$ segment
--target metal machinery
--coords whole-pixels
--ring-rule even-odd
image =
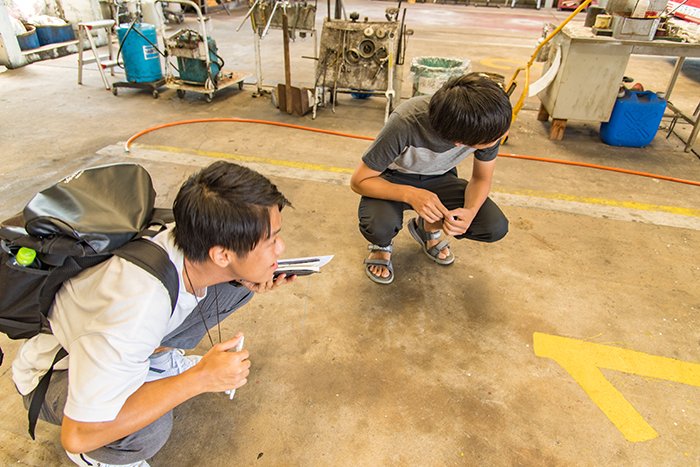
[[[211,102],[215,92],[235,84],[242,90],[245,74],[223,70],[224,61],[217,53],[217,49],[215,41],[207,35],[205,19],[199,6],[190,0],[168,0],[168,3],[177,3],[190,6],[195,10],[200,30],[182,29],[164,39],[167,61],[165,70],[166,87],[176,89],[178,97],[183,98],[187,91],[195,92],[204,94],[207,102]],[[177,58],[177,67],[169,61],[172,57]],[[176,78],[172,73],[171,68],[177,69],[179,74]]]
[[[283,29],[283,15],[287,15],[288,33],[289,39],[295,40],[298,32],[299,37],[304,38],[308,35],[312,36],[314,43],[314,57],[318,55],[317,50],[315,21],[317,6],[316,2],[311,3],[304,0],[251,0],[251,6],[237,30],[238,31],[249,18],[254,32],[254,42],[256,65],[257,96],[263,94],[263,82],[262,61],[260,49],[260,42],[267,34],[270,29]]]
[[[298,31],[301,38],[305,38],[307,33],[313,34],[315,31],[315,18],[317,7],[316,2],[310,3],[305,0],[299,1],[287,1],[255,0],[251,15],[251,20],[255,31],[257,26],[265,25],[261,36],[264,36],[270,28],[279,29],[283,29],[283,13],[287,14],[288,20],[289,34],[291,39],[295,38]]]
[[[184,20],[184,15],[182,9],[180,5],[176,3],[171,5],[166,0],[162,4],[162,11],[164,18],[166,22],[181,24]]]
[[[117,25],[133,23],[134,20],[156,25],[157,27],[161,26],[161,21],[183,23],[184,17],[179,4],[170,5],[166,0],[159,1],[160,5],[155,6],[156,0],[99,0],[103,18],[113,18]]]
[[[351,21],[325,19],[321,36],[320,53],[316,66],[315,93],[313,113],[315,119],[317,107],[325,104],[327,90],[334,112],[337,94],[341,92],[364,95],[381,95],[386,98],[385,121],[400,98],[401,88],[402,66],[404,62],[407,36],[413,33],[405,27],[405,8],[400,23],[398,19],[401,8],[387,8],[386,21],[359,21],[359,13],[350,14]]]

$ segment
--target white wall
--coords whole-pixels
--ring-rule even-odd
[[[4,65],[10,68],[14,68],[25,65],[28,61],[21,53],[14,31],[10,22],[8,10],[4,3],[0,3],[0,65]]]

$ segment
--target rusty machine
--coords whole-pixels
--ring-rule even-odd
[[[402,70],[406,53],[407,37],[414,32],[406,28],[405,21],[406,10],[400,8],[400,2],[398,8],[386,8],[385,20],[371,21],[366,17],[361,22],[359,13],[352,12],[349,20],[325,19],[321,36],[320,49],[316,66],[315,81],[315,96],[313,104],[313,115],[315,119],[318,107],[330,102],[334,112],[338,93],[350,93],[354,95],[369,96],[378,95],[386,98],[385,121],[399,100],[401,92]]]

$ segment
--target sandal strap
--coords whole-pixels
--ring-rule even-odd
[[[417,230],[419,234],[426,242],[430,240],[436,240],[440,238],[443,232],[440,230],[429,232],[425,230],[424,219],[418,216],[416,223]]]
[[[370,258],[364,260],[365,267],[365,271],[369,278],[373,281],[380,284],[388,284],[393,282],[394,277],[394,273],[393,266],[391,260],[377,259],[368,259]],[[381,266],[386,267],[389,272],[389,276],[385,277],[375,274],[369,270],[371,266]]]
[[[392,266],[391,260],[377,259],[369,259],[369,258],[364,260],[364,264],[369,265],[383,266],[389,268],[387,269],[392,270],[391,264]]]
[[[445,248],[449,246],[449,242],[448,240],[444,240],[429,249],[428,252],[431,256],[437,257],[440,252]]]
[[[369,244],[367,249],[373,252],[378,251],[382,251],[391,253],[392,251],[392,243],[387,246],[381,246],[374,244]]]

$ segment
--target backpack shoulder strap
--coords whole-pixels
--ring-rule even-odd
[[[171,303],[171,314],[175,308],[179,292],[179,277],[175,266],[164,249],[155,243],[143,238],[138,238],[113,251],[113,254],[133,263],[145,270],[161,281],[169,292]],[[28,412],[29,428],[29,433],[32,439],[35,439],[35,429],[41,408],[44,402],[47,389],[56,363],[67,355],[66,349],[61,348],[56,355],[48,372],[42,377],[33,394]]]
[[[157,244],[144,238],[140,238],[132,241],[113,251],[113,254],[127,260],[140,267],[161,281],[168,291],[171,302],[171,311],[174,311],[179,293],[179,279],[177,270],[164,249]]]
[[[45,399],[45,397],[55,365],[67,355],[67,351],[61,347],[55,356],[53,361],[48,371],[43,375],[33,393],[28,411],[28,422],[29,426],[28,431],[32,439],[35,440],[35,428],[39,417],[40,411]]]
[[[159,233],[166,229],[167,224],[174,222],[174,216],[172,208],[154,208],[151,215],[147,228],[141,231],[138,235],[138,237],[153,237]]]
[[[151,222],[157,223],[163,225],[174,222],[174,216],[172,208],[154,208],[152,212],[151,218]]]

